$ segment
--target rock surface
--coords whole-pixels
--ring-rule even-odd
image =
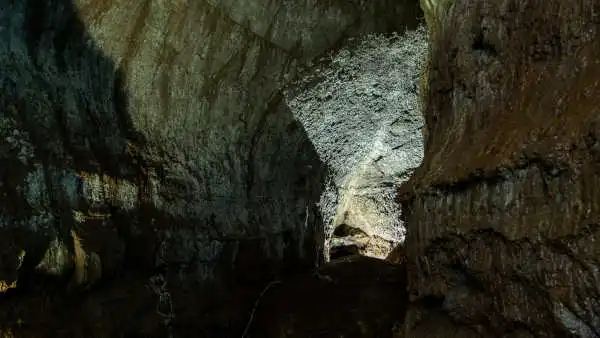
[[[138,310],[137,297],[158,306],[167,323],[185,329],[202,327],[208,336],[224,336],[239,331],[235,306],[225,302],[225,295],[235,295],[241,304],[274,276],[287,271],[311,267],[320,261],[324,235],[319,204],[328,169],[283,98],[282,88],[299,74],[309,61],[340,44],[347,36],[415,27],[419,11],[415,1],[271,1],[267,3],[254,1],[106,1],[32,0],[19,2],[0,0],[0,160],[0,285],[3,291],[17,282],[18,290],[6,297],[23,297],[23,290],[42,296],[20,306],[47,304],[44,311],[68,318],[65,311],[79,312],[80,306],[65,307],[61,300],[43,298],[46,291],[68,289],[70,293],[99,288],[119,300],[96,307],[88,324],[121,306],[130,295],[133,313]],[[0,312],[13,333],[25,329],[20,320],[40,329],[46,319],[18,318],[11,309],[14,303],[2,302]],[[98,333],[147,335],[146,330],[108,326]],[[127,291],[129,287],[151,285],[153,300],[145,299],[147,291]],[[214,288],[198,288],[199,282],[214,281]],[[212,318],[205,309],[229,318]],[[156,308],[147,307],[150,317],[156,318]],[[125,276],[133,281],[118,289]],[[173,311],[183,313],[172,322]]]
[[[253,296],[249,302],[240,298],[241,292],[235,292],[222,300],[227,302],[228,310],[220,307],[206,314],[200,314],[193,308],[204,300],[189,297],[185,303],[174,297],[173,301],[178,304],[188,304],[184,310],[179,307],[176,330],[171,332],[165,329],[160,311],[169,311],[164,307],[160,307],[154,289],[148,286],[145,280],[137,278],[123,278],[108,288],[102,288],[85,295],[62,296],[32,295],[26,298],[0,295],[0,300],[7,311],[0,312],[0,337],[167,337],[172,333],[179,337],[242,337],[246,338],[295,337],[392,337],[393,332],[401,327],[407,303],[406,280],[405,269],[401,266],[373,258],[358,256],[349,256],[331,262],[317,270],[317,274],[298,274],[292,278],[274,281]],[[205,317],[210,317],[212,322],[233,323],[237,320],[244,324],[241,332],[223,331],[216,333],[214,326],[194,324],[199,321],[204,324],[208,322]],[[231,318],[238,312],[231,310],[242,303],[246,311],[238,318]]]
[[[426,33],[422,26],[400,34],[366,36],[351,41],[334,54],[328,56],[315,66],[286,92],[286,100],[295,117],[301,122],[320,157],[330,169],[330,183],[321,199],[326,230],[326,255],[333,258],[352,252],[385,259],[392,248],[404,242],[405,229],[400,220],[400,209],[395,201],[397,188],[410,177],[414,169],[421,163],[423,150],[421,130],[423,121],[418,101],[418,86],[421,64],[426,52]]]
[[[600,229],[599,186],[600,88],[598,78],[600,71],[600,1],[478,1],[454,0],[448,5],[425,1],[426,17],[436,25],[430,31],[431,54],[428,69],[428,90],[424,98],[427,135],[424,162],[402,190],[401,199],[406,204],[403,213],[408,229],[406,244],[409,284],[412,302],[408,311],[404,334],[410,337],[600,337]]]

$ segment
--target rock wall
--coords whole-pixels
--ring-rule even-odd
[[[415,26],[419,11],[416,1],[268,1],[132,1],[0,0],[0,159],[0,284],[2,291],[16,282],[21,289],[46,287],[42,277],[58,282],[59,289],[69,285],[69,290],[105,285],[126,275],[154,276],[150,283],[156,289],[159,308],[183,312],[179,323],[198,323],[200,305],[209,306],[211,300],[196,295],[198,282],[213,280],[226,290],[232,283],[261,285],[280,271],[311,267],[321,260],[324,232],[318,203],[324,189],[327,166],[320,159],[302,125],[295,120],[280,91],[312,59],[337,46],[346,37],[371,32],[385,32]],[[221,329],[233,330],[232,317]],[[189,288],[171,286],[184,281]],[[224,336],[213,329],[212,336]]]
[[[367,5],[361,2],[319,3],[272,2],[266,6],[230,1],[213,2],[113,1],[107,2],[81,1],[73,5],[65,0],[44,2],[32,1],[3,4],[2,42],[3,85],[2,108],[4,149],[3,228],[27,232],[26,239],[34,242],[32,231],[47,241],[70,242],[70,230],[78,227],[91,251],[111,251],[101,257],[119,266],[119,260],[129,260],[139,267],[154,267],[155,235],[169,228],[169,262],[201,279],[210,278],[215,266],[257,249],[274,258],[314,256],[320,230],[315,204],[320,194],[323,166],[303,130],[282,101],[279,88],[296,74],[298,66],[329,49],[347,35],[401,27],[406,24],[392,13],[415,19],[416,4],[392,6],[382,1]],[[25,263],[37,264],[32,243],[18,243],[13,251],[25,250]],[[398,9],[381,19],[382,8]]]
[[[424,162],[400,193],[407,225],[408,278],[412,302],[405,323],[405,337],[600,337],[600,297],[598,268],[600,264],[598,191],[599,103],[600,40],[598,36],[600,1],[477,1],[455,0],[443,6],[432,2],[425,2],[424,6],[431,28],[425,114],[427,134]]]
[[[327,56],[310,69],[308,73],[286,91],[286,99],[293,114],[303,125],[320,158],[326,163],[330,170],[329,185],[322,197],[321,203],[326,229],[326,256],[334,258],[339,255],[358,253],[374,257],[385,258],[394,246],[403,245],[405,230],[400,218],[400,209],[395,201],[397,188],[411,176],[412,172],[421,162],[423,150],[421,130],[424,123],[418,102],[418,82],[421,64],[426,52],[426,30],[421,26],[401,33],[364,36],[348,42],[338,51]]]

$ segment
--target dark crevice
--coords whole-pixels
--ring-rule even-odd
[[[481,292],[486,291],[486,286],[485,282],[480,280],[471,272],[469,270],[462,262],[454,262],[456,263],[450,264],[450,268],[458,273],[463,278],[462,282],[463,282],[465,286],[472,290],[479,291]]]
[[[484,38],[484,34],[483,32],[479,32],[476,36],[474,40],[472,45],[472,49],[475,51],[481,51],[490,56],[496,57],[499,53],[495,46],[489,42]]]
[[[330,259],[333,260],[344,257],[357,255],[361,252],[359,252],[359,247],[356,245],[345,245],[343,246],[334,246],[330,248]]]
[[[443,306],[446,297],[442,296],[426,295],[420,299],[420,304],[426,309],[441,309]]]
[[[27,24],[27,28],[23,30],[26,32],[26,40],[29,56],[34,60],[36,60],[38,55],[38,48],[42,36],[48,28],[46,19],[49,12],[48,7],[48,1],[42,0],[28,0],[25,21]]]
[[[556,163],[538,156],[531,157],[523,157],[517,161],[514,166],[497,168],[489,171],[477,168],[473,170],[465,178],[460,178],[453,182],[436,183],[430,186],[427,190],[422,192],[422,196],[439,196],[457,193],[471,189],[474,185],[483,184],[494,185],[510,179],[514,179],[515,172],[530,169],[533,167],[543,168],[543,173],[548,173],[553,177],[557,177],[563,174],[569,170],[564,163]],[[406,188],[401,188],[397,200],[404,204],[411,203],[416,195],[416,191],[407,191]]]
[[[335,237],[340,237],[353,236],[358,235],[367,236],[367,234],[362,230],[358,228],[349,226],[347,224],[343,223],[336,227],[333,233],[334,238]]]
[[[278,90],[268,101],[264,111],[261,112],[260,118],[255,126],[253,131],[249,131],[251,135],[249,147],[249,151],[247,161],[247,171],[246,194],[247,200],[253,200],[252,192],[255,180],[256,179],[254,167],[257,163],[255,156],[255,154],[258,150],[260,137],[264,137],[263,132],[267,126],[267,121],[268,117],[277,112],[277,108],[283,101],[283,94]]]

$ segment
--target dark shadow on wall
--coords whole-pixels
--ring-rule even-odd
[[[407,29],[415,29],[423,17],[423,12],[420,6],[419,0],[377,0],[372,7],[374,12],[369,17],[380,18],[380,20],[373,20],[374,27],[368,30],[369,32],[378,33],[383,33],[402,32]]]
[[[123,76],[111,59],[104,55],[87,33],[73,4],[68,0],[42,0],[14,1],[2,0],[0,63],[0,115],[4,127],[0,132],[0,136],[6,140],[0,149],[2,186],[0,192],[0,211],[5,219],[9,233],[26,252],[21,270],[21,287],[33,277],[29,275],[43,258],[52,242],[57,240],[73,250],[72,230],[85,238],[96,239],[103,232],[85,222],[79,224],[75,221],[74,209],[84,213],[109,214],[111,190],[97,189],[101,199],[94,205],[82,198],[84,181],[99,177],[110,177],[113,181],[124,180],[138,182],[143,179],[143,171],[133,150],[143,147],[144,141],[140,133],[135,130],[127,110],[127,95],[123,87]],[[104,258],[125,245],[119,242],[117,233],[98,242],[95,249]],[[51,257],[47,269],[61,265],[58,257]],[[108,261],[104,269],[118,268]],[[86,245],[93,246],[91,239]]]
[[[254,145],[254,151],[260,154],[253,159],[253,167],[272,167],[272,175],[261,178],[259,173],[255,172],[253,177],[254,183],[250,192],[250,196],[266,196],[266,199],[257,199],[251,202],[253,215],[250,227],[257,231],[245,238],[234,238],[223,242],[225,248],[220,258],[222,268],[216,270],[217,278],[203,293],[194,292],[195,283],[178,284],[178,290],[173,294],[179,304],[187,299],[192,308],[188,311],[183,311],[175,321],[179,332],[197,332],[198,337],[241,337],[258,296],[272,282],[306,275],[323,263],[324,225],[318,203],[325,186],[328,168],[320,159],[302,124],[296,120],[279,91],[273,97],[261,122]],[[290,218],[287,225],[274,226],[267,223],[276,218],[271,215],[289,214]],[[274,232],[267,229],[280,229]],[[279,192],[272,188],[281,188]],[[203,328],[200,332],[195,327]]]
[[[7,141],[0,144],[0,209],[1,217],[0,237],[16,250],[22,248],[27,252],[20,270],[19,281],[26,291],[45,287],[41,277],[60,264],[60,254],[49,258],[46,254],[56,240],[75,251],[71,231],[77,232],[83,239],[84,248],[98,253],[102,261],[102,279],[114,279],[113,284],[104,284],[81,298],[102,312],[127,314],[98,329],[97,334],[118,335],[140,333],[148,318],[156,315],[156,295],[135,296],[132,290],[116,290],[126,276],[138,275],[144,278],[154,274],[158,238],[149,226],[154,218],[159,230],[187,220],[169,218],[151,205],[147,178],[148,168],[161,166],[160,158],[148,156],[150,144],[141,131],[135,129],[129,111],[122,71],[91,39],[70,0],[40,0],[18,1],[0,0],[0,137]],[[277,234],[235,239],[226,244],[218,277],[226,279],[212,299],[192,287],[173,292],[173,303],[179,316],[175,324],[180,329],[198,333],[199,326],[212,338],[215,331],[232,332],[244,326],[250,299],[254,301],[257,289],[273,278],[310,269],[319,258],[324,233],[316,204],[324,186],[325,169],[304,130],[281,101],[275,100],[258,136],[255,165],[269,165],[286,186],[307,202],[300,207],[287,206],[285,210],[308,213],[305,222],[297,223],[291,216],[289,230]],[[104,319],[90,316],[77,297],[69,302],[52,303],[46,312],[36,312],[35,318],[27,315],[33,307],[40,307],[45,301],[17,302],[21,308],[17,312],[0,311],[9,317],[0,318],[0,323],[12,323],[19,315],[28,318],[31,328],[71,330],[86,330]],[[123,210],[118,201],[111,199],[117,192],[120,179],[137,185],[137,207],[132,211]],[[93,203],[83,199],[83,188],[85,181],[91,182],[95,176],[106,177],[104,188],[97,188],[101,200]],[[199,319],[206,309],[217,309],[215,304],[221,304],[230,318]],[[256,208],[262,216],[255,225],[259,230],[273,205],[257,201]],[[103,220],[91,218],[81,223],[76,221],[73,210],[108,217]],[[40,274],[35,268],[47,258],[47,270]],[[75,325],[72,321],[72,313],[86,312]],[[255,176],[255,186],[268,185],[264,178]],[[279,198],[277,191],[265,189],[273,201]],[[57,285],[63,285],[73,272],[67,271]],[[302,170],[286,172],[291,166],[276,163],[293,164]],[[231,295],[232,304],[223,299],[224,295]],[[285,140],[293,135],[293,145]],[[284,249],[272,248],[274,242]]]

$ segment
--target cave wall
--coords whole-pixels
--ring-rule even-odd
[[[134,126],[153,146],[169,156],[159,183],[168,188],[171,198],[157,198],[152,204],[171,217],[196,220],[193,227],[186,227],[171,237],[170,246],[183,249],[167,258],[195,271],[199,262],[216,259],[219,266],[231,260],[235,268],[250,272],[264,268],[259,257],[263,254],[276,263],[284,258],[311,264],[321,259],[323,232],[320,212],[316,204],[323,187],[325,166],[320,160],[302,126],[294,119],[283,99],[280,88],[295,77],[306,63],[339,43],[345,37],[368,32],[398,29],[415,22],[418,9],[414,1],[394,3],[387,1],[316,2],[272,1],[260,4],[246,1],[221,1],[181,2],[144,1],[137,3],[126,1],[98,4],[92,1],[81,1],[76,4],[91,35],[122,71],[129,94],[128,110]],[[202,229],[197,225],[208,219],[210,228]],[[190,251],[204,252],[190,256]]]
[[[282,100],[281,87],[296,75],[309,60],[336,46],[343,38],[363,33],[396,30],[415,23],[419,10],[414,1],[351,1],[305,2],[273,1],[263,4],[245,1],[79,1],[73,4],[67,0],[0,2],[3,9],[0,24],[0,89],[2,181],[0,188],[2,242],[2,280],[10,281],[35,269],[47,275],[63,276],[76,269],[79,283],[91,283],[96,278],[115,275],[124,269],[149,274],[167,266],[171,274],[197,281],[226,276],[244,277],[256,272],[312,264],[319,259],[324,233],[317,203],[322,192],[325,168],[304,130]]]
[[[598,189],[599,103],[600,40],[598,36],[600,2],[594,1],[505,1],[499,2],[455,0],[422,3],[430,29],[430,51],[424,96],[427,137],[423,164],[401,190],[400,201],[404,203],[404,215],[408,230],[406,243],[411,303],[406,320],[404,334],[408,337],[594,337],[600,336],[600,297],[598,268],[600,263]]]
[[[421,163],[423,151],[422,136],[423,119],[418,102],[418,87],[421,65],[427,50],[426,31],[422,24],[402,32],[387,34],[370,34],[350,40],[339,49],[319,59],[312,68],[296,82],[292,83],[285,92],[286,101],[293,114],[304,127],[319,156],[329,168],[328,185],[320,203],[324,218],[326,235],[325,256],[334,260],[337,256],[354,253],[386,259],[392,248],[404,243],[405,229],[400,219],[400,209],[395,200],[397,188],[409,178],[415,168]]]

